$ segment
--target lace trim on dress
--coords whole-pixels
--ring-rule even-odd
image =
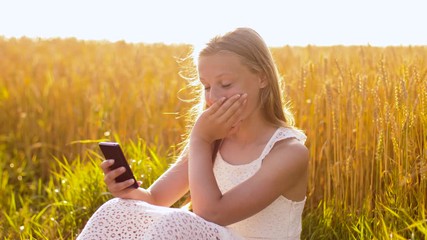
[[[265,147],[260,157],[262,159],[264,159],[266,155],[270,152],[276,142],[286,139],[291,138],[296,138],[300,143],[304,144],[307,137],[299,130],[294,129],[290,128],[280,127],[282,128],[278,128],[269,141]]]

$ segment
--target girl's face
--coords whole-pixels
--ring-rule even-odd
[[[205,99],[208,108],[210,106],[216,101],[222,97],[230,98],[232,95],[248,93],[247,102],[243,113],[242,114],[242,120],[247,117],[256,110],[258,106],[259,92],[261,88],[265,87],[266,81],[261,76],[250,71],[248,67],[242,64],[241,60],[237,55],[230,53],[219,53],[212,55],[200,57],[198,66],[199,78],[205,90]]]

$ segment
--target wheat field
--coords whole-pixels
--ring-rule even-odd
[[[96,208],[111,197],[104,186],[99,165],[101,157],[97,147],[99,141],[112,140],[121,142],[135,172],[146,188],[163,172],[179,153],[180,144],[186,131],[186,112],[190,107],[195,94],[183,77],[191,66],[186,59],[190,51],[190,45],[138,44],[82,41],[75,39],[0,39],[0,239],[74,239]],[[283,79],[285,97],[292,107],[298,125],[308,136],[307,146],[310,151],[310,169],[307,202],[303,216],[302,239],[427,239],[427,46],[377,47],[370,46],[296,47],[285,46],[271,49]]]

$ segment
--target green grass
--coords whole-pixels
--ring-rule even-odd
[[[49,180],[45,181],[40,180],[25,182],[17,180],[13,182],[8,182],[17,178],[11,177],[19,172],[31,171],[24,165],[11,167],[3,165],[1,188],[2,196],[1,228],[0,239],[74,239],[88,219],[101,204],[112,197],[108,192],[103,181],[103,175],[99,165],[102,158],[97,151],[88,150],[84,154],[87,160],[83,162],[79,156],[71,161],[64,158],[60,159],[53,157],[51,161],[55,161],[55,167],[51,170]],[[125,145],[124,150],[137,177],[143,181],[143,186],[148,187],[168,166],[170,159],[166,157],[160,157],[155,148],[150,148],[144,141],[140,140]],[[96,148],[97,143],[87,143]]]

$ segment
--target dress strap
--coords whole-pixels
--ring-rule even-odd
[[[290,138],[294,138],[296,139],[303,144],[305,143],[307,137],[306,136],[302,131],[296,129],[281,127],[276,130],[276,131],[271,138],[265,147],[260,157],[261,161],[265,158],[265,157],[271,150],[276,142],[286,139]]]

